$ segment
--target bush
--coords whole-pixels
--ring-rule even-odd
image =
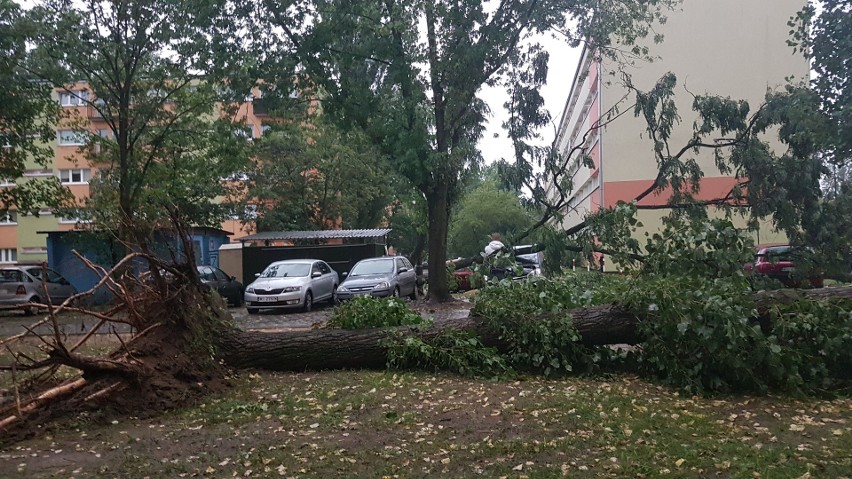
[[[369,296],[361,296],[348,301],[336,309],[328,322],[328,327],[344,329],[358,329],[429,324],[429,321],[424,319],[417,313],[408,308],[403,300],[391,297],[385,298],[377,298]]]
[[[494,348],[484,346],[479,338],[471,333],[457,330],[448,330],[428,339],[392,334],[385,343],[388,351],[388,367],[399,369],[420,369],[445,370],[468,376],[495,378],[513,376],[512,370]]]
[[[540,279],[536,281],[504,282],[482,291],[472,312],[481,318],[486,327],[498,336],[500,342],[505,345],[508,364],[518,370],[540,373],[547,376],[575,372],[594,372],[615,356],[610,348],[589,347],[580,343],[580,337],[573,325],[569,310],[602,302],[601,289],[597,287],[610,282],[618,282],[619,278],[609,277],[596,273],[571,274],[559,280]]]

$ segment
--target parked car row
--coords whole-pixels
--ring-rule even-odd
[[[353,266],[352,270],[344,273],[342,283],[339,274],[323,261],[312,259],[278,261],[267,266],[245,290],[244,299],[248,313],[254,314],[263,309],[300,309],[304,311],[310,311],[315,303],[325,301],[333,304],[359,296],[371,295],[376,297],[405,296],[416,299],[416,277],[414,269],[409,260],[403,257],[381,257],[361,260]]]

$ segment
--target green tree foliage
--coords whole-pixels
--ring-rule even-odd
[[[846,0],[823,1],[813,0],[790,22],[792,39],[788,42],[807,57],[815,74],[808,88],[814,97],[810,104],[816,104],[824,118],[823,124],[815,123],[812,128],[822,127],[819,155],[824,162],[823,183],[825,187],[825,199],[813,210],[810,220],[804,226],[805,233],[803,241],[819,246],[824,264],[830,275],[848,279],[852,268],[852,79],[850,75],[852,67],[849,53],[852,49],[852,1]]]
[[[386,159],[356,130],[345,132],[328,123],[319,115],[306,122],[273,125],[258,142],[254,166],[247,175],[245,201],[256,205],[257,225],[259,231],[323,229],[338,227],[359,229],[377,227],[387,216],[386,206],[391,203],[399,180]]]
[[[252,30],[250,22],[240,22],[240,7],[226,0],[210,2],[142,1],[128,0],[75,3],[63,0],[44,0],[27,13],[36,33],[34,39],[34,73],[51,86],[77,98],[89,115],[104,120],[107,132],[91,131],[87,118],[71,115],[63,120],[65,127],[78,129],[88,144],[79,150],[79,157],[100,168],[100,175],[92,183],[92,196],[87,205],[74,205],[93,217],[99,228],[113,228],[122,239],[137,240],[153,228],[161,227],[174,210],[194,224],[217,225],[223,212],[212,200],[225,193],[222,179],[244,168],[249,145],[241,133],[244,127],[235,107],[249,94],[252,83],[241,83],[239,63],[242,32]],[[83,96],[75,86],[76,81],[84,81],[90,93]]]
[[[389,243],[394,246],[397,251],[409,257],[414,264],[421,263],[426,250],[428,225],[425,200],[420,192],[412,188],[403,186],[396,200],[391,204],[388,225],[392,230]]]
[[[5,215],[10,208],[20,213],[37,213],[41,207],[57,207],[67,196],[67,191],[61,187],[57,178],[20,180],[27,167],[42,169],[49,167],[52,159],[51,150],[47,144],[55,139],[54,125],[58,117],[58,107],[51,97],[51,87],[32,74],[26,42],[33,36],[33,30],[27,22],[22,21],[23,12],[13,0],[0,0],[0,92],[0,173],[0,179],[18,182],[14,188],[0,188],[0,214]]]
[[[531,226],[535,220],[532,213],[522,205],[518,195],[498,188],[496,180],[486,180],[474,189],[463,195],[456,207],[451,221],[449,237],[449,252],[451,256],[469,257],[478,255],[489,241],[489,234],[496,232],[500,233],[506,238],[510,238],[512,233],[525,230]]]
[[[332,328],[349,329],[358,329],[379,328],[409,325],[430,325],[431,321],[423,318],[417,313],[409,309],[401,299],[392,297],[386,298],[377,298],[370,296],[362,296],[351,299],[335,310],[327,325]]]
[[[640,259],[641,245],[626,236],[636,221],[631,211],[648,207],[636,204],[645,197],[665,191],[672,193],[669,203],[672,217],[689,216],[704,218],[713,207],[728,215],[744,214],[756,228],[759,220],[767,217],[795,243],[819,246],[822,264],[831,274],[846,277],[852,269],[852,219],[849,153],[849,54],[851,41],[850,2],[814,2],[793,19],[790,43],[803,51],[819,74],[810,86],[791,84],[782,90],[769,92],[760,104],[711,95],[696,95],[691,108],[698,119],[693,124],[691,139],[684,144],[673,144],[672,133],[683,126],[674,101],[677,78],[673,72],[664,76],[649,91],[640,91],[625,80],[635,99],[632,112],[646,122],[645,134],[653,146],[658,172],[647,188],[634,198],[634,205],[621,205],[601,210],[567,231],[570,240],[562,247],[587,254],[593,248],[628,261]],[[515,163],[501,163],[501,171],[509,184],[527,186],[545,213],[533,229],[560,218],[568,206],[573,186],[565,173],[568,159],[587,154],[582,145],[563,155],[554,146],[540,147],[530,146],[536,130],[529,127],[539,123],[537,110],[519,109],[510,122],[510,136],[515,143]],[[695,157],[703,152],[713,154],[719,171],[736,179],[735,186],[721,197],[698,201],[695,197],[704,174]],[[629,110],[607,112],[599,123],[592,126],[587,135]],[[826,196],[820,185],[829,185]]]
[[[421,192],[427,202],[430,270],[441,270],[446,258],[450,211],[457,198],[467,172],[481,161],[476,145],[489,111],[478,95],[484,86],[517,85],[509,70],[526,61],[536,73],[530,79],[539,83],[546,77],[547,53],[530,41],[533,35],[553,29],[561,30],[575,45],[590,35],[602,43],[618,37],[633,45],[637,37],[647,32],[652,20],[659,16],[661,6],[672,3],[664,0],[641,2],[610,0],[506,1],[493,6],[488,2],[424,2],[404,0],[387,2],[319,0],[293,5],[270,0],[265,4],[294,47],[307,75],[319,82],[328,95],[323,102],[324,111],[344,125],[358,125],[392,159],[395,167]],[[430,283],[430,296],[441,301],[450,297],[446,280],[440,277]],[[537,84],[523,89],[525,97],[535,102]],[[512,92],[520,92],[522,88],[513,86]]]

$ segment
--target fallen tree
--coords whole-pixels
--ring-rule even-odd
[[[109,271],[87,262],[102,277],[94,289],[79,294],[60,305],[28,304],[20,308],[37,307],[49,313],[40,323],[52,326],[50,335],[40,334],[31,326],[25,334],[2,340],[0,344],[13,352],[11,364],[0,365],[0,369],[16,375],[27,375],[25,382],[16,376],[14,393],[0,398],[0,429],[7,430],[26,423],[22,419],[40,422],[69,411],[113,409],[138,415],[184,404],[225,384],[226,367],[295,371],[346,368],[385,368],[389,360],[386,340],[390,334],[427,341],[450,331],[462,331],[476,337],[483,345],[504,353],[511,348],[483,316],[462,314],[429,326],[355,330],[328,329],[282,332],[243,331],[236,328],[221,298],[199,282],[194,264],[172,265],[134,252]],[[511,327],[569,318],[581,345],[636,344],[641,342],[640,324],[648,319],[620,304],[604,304],[555,313],[515,314]],[[770,313],[775,305],[831,299],[852,299],[852,286],[809,290],[789,290],[754,293],[757,315],[752,319],[769,332],[772,326]],[[80,352],[95,329],[110,323],[124,323],[132,328],[128,335],[115,335],[120,347],[105,357]],[[70,338],[61,334],[57,316],[65,310],[98,318],[98,325],[81,338]],[[91,311],[73,304],[94,293],[97,288],[110,289],[117,301],[106,311]],[[139,257],[152,262],[151,275],[136,276],[118,272]],[[12,349],[14,342],[37,341],[43,350],[40,357]],[[72,368],[80,373],[64,381],[55,381],[55,374],[61,367]]]
[[[387,361],[387,353],[381,342],[389,335],[387,329],[338,330],[318,329],[307,331],[267,332],[231,330],[218,339],[220,357],[232,367],[246,367],[285,371],[299,371],[311,369],[366,368],[384,368]],[[572,310],[564,314],[570,315],[583,344],[590,346],[617,344],[637,344],[642,341],[637,327],[642,319],[622,306],[604,305]],[[754,294],[759,316],[752,318],[767,332],[771,330],[769,311],[774,304],[787,304],[802,300],[815,301],[829,299],[852,299],[852,286],[806,290],[763,291]],[[427,340],[451,329],[471,332],[478,336],[486,346],[505,347],[480,317],[467,316],[437,323],[430,328],[410,327],[399,328],[400,332]],[[522,321],[540,321],[545,315],[521,318]]]

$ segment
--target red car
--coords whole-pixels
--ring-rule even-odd
[[[796,265],[794,260],[803,256],[804,251],[787,245],[763,247],[758,249],[755,262],[744,265],[745,272],[751,275],[759,275],[778,280],[786,287],[800,287],[803,277],[796,275]],[[812,287],[817,288],[823,287],[823,279],[821,275],[811,275],[806,278]]]

